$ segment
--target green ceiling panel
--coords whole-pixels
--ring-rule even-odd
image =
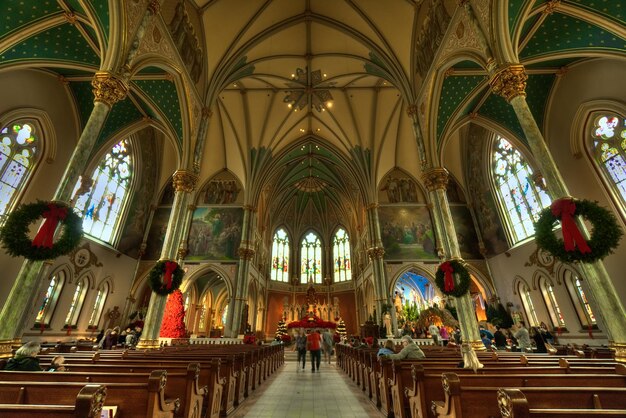
[[[526,143],[525,136],[512,107],[505,99],[498,95],[492,93],[481,107],[479,111],[480,115],[492,120],[514,133],[522,142]]]
[[[179,140],[183,138],[182,120],[180,110],[180,104],[175,84],[167,80],[137,80],[133,83],[141,89],[162,112],[170,123]]]
[[[543,14],[539,13],[535,15],[526,20],[525,20],[521,33],[518,43],[524,41],[527,37],[530,31],[541,17],[542,15]]]
[[[71,10],[84,14],[84,10],[79,0],[61,0],[69,6]]]
[[[2,12],[0,16],[0,37],[3,37],[10,33],[19,29],[24,29],[36,22],[44,19],[55,13],[63,11],[58,4],[56,0],[39,0],[34,2],[21,0],[1,0],[1,8]]]
[[[70,24],[64,24],[34,35],[3,53],[0,57],[0,61],[4,64],[9,62],[18,60],[22,61],[31,59],[78,63],[96,67],[100,66],[100,59],[97,55],[81,35],[79,31]]]
[[[110,138],[110,136],[120,129],[142,118],[144,116],[137,109],[130,99],[126,98],[126,99],[115,104],[109,113],[103,127],[95,149],[99,148],[102,143]]]
[[[562,58],[564,59],[549,60],[535,63],[529,65],[525,65],[527,69],[535,69],[540,68],[544,69],[547,68],[551,68],[558,69],[569,65],[576,61],[582,60],[580,58]]]
[[[158,67],[153,66],[149,66],[142,69],[137,73],[140,74],[146,74],[150,75],[161,74],[166,74],[166,71]]]
[[[486,86],[467,103],[464,108],[460,114],[464,116],[467,115],[472,112],[477,108],[478,104],[481,100],[487,93],[488,88],[490,87]]]
[[[509,29],[510,33],[513,33],[520,14],[523,7],[527,0],[509,0]]]
[[[626,47],[626,42],[621,38],[615,35],[585,21],[562,14],[558,13],[554,13],[550,15],[521,52],[521,58],[527,58],[560,51],[572,51],[584,49],[607,49],[616,50],[622,52]]]
[[[456,76],[452,75],[445,78],[442,86],[438,112],[437,125],[437,138],[440,138],[449,119],[461,103],[481,82],[485,80],[485,76]]]
[[[622,0],[566,0],[565,2],[578,5],[596,13],[602,14],[605,17],[623,23],[626,16],[626,3]]]
[[[84,128],[91,113],[93,106],[94,96],[92,90],[91,82],[86,81],[84,82],[75,82],[69,83],[74,96],[81,123],[81,127]]]
[[[454,65],[455,70],[456,69],[482,69],[481,65],[478,63],[474,61],[470,60],[464,60]]]
[[[108,0],[91,0],[91,3],[94,10],[99,21],[99,23],[103,30],[105,41],[108,40],[109,34],[109,26],[110,24],[109,17]]]
[[[65,77],[89,77],[89,78],[93,77],[94,72],[84,71],[80,70],[71,68],[63,68],[49,67],[47,69]]]

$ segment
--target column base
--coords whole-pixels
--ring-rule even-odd
[[[615,359],[618,362],[622,363],[626,363],[626,343],[610,341],[609,344],[610,349],[614,351]]]
[[[21,344],[21,338],[17,338],[9,340],[0,340],[0,358],[11,358],[13,355],[12,350],[14,346],[18,346],[18,348]]]
[[[141,339],[137,345],[137,349],[156,349],[160,348],[160,343],[159,339],[153,339],[155,340],[147,339]]]
[[[467,342],[472,348],[474,351],[486,351],[486,348],[484,344],[481,340],[476,340],[474,341]]]

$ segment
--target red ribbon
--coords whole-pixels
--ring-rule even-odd
[[[65,219],[68,211],[66,207],[60,207],[52,203],[50,203],[47,210],[43,212],[42,217],[46,219],[46,220],[40,228],[31,245],[37,247],[53,248],[53,238],[59,221]]]
[[[557,327],[557,336],[561,336],[563,332],[562,328],[561,327]]]
[[[592,252],[591,250],[574,221],[573,217],[576,210],[576,206],[573,200],[568,198],[562,198],[553,202],[551,206],[551,211],[554,216],[560,217],[564,242],[564,249],[569,252],[574,251],[576,246],[578,246],[578,250],[583,254]]]
[[[67,335],[70,336],[72,331],[72,327],[70,326],[68,326],[67,331]]]
[[[591,324],[589,324],[588,327],[588,334],[591,339],[595,339],[594,338],[592,331],[593,328]]]
[[[45,323],[42,321],[40,324],[40,332],[42,335],[46,327]]]
[[[446,292],[450,292],[454,291],[454,280],[453,276],[454,270],[451,264],[452,263],[445,261],[447,262],[442,263],[440,267],[441,270],[445,273],[444,284],[444,291]]]
[[[177,262],[172,261],[169,261],[165,262],[165,269],[164,278],[163,280],[164,284],[163,284],[168,290],[171,289],[172,285],[172,275],[178,266]]]

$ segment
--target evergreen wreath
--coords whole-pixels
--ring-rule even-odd
[[[468,292],[471,282],[470,274],[462,262],[455,260],[450,260],[440,264],[436,272],[435,278],[435,282],[442,293],[456,297],[460,297],[464,295]],[[452,284],[449,280],[446,284],[446,275],[451,274]]]
[[[562,262],[568,263],[578,261],[589,263],[602,259],[613,252],[618,245],[623,233],[613,213],[590,200],[580,200],[565,198],[553,202],[552,206],[543,210],[535,224],[535,238],[538,247],[547,251]],[[573,216],[581,216],[592,225],[591,239],[585,241],[573,220]],[[557,237],[553,231],[556,221],[561,221],[564,238],[569,242]],[[556,208],[563,204],[568,205],[569,212],[564,215],[559,213]],[[576,231],[571,231],[571,224]]]
[[[5,224],[0,231],[0,240],[7,253],[13,257],[22,256],[30,260],[45,260],[54,259],[60,256],[68,254],[78,246],[83,235],[82,220],[67,203],[56,201],[39,201],[29,204],[23,204],[9,214]],[[29,226],[42,217],[46,219],[33,241],[29,237]],[[54,243],[53,238],[59,222],[62,226],[61,237]]]
[[[176,290],[180,287],[185,272],[180,267],[175,261],[167,260],[159,260],[151,270],[149,274],[149,283],[152,291],[160,295],[168,295]]]

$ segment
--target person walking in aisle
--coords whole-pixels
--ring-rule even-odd
[[[333,351],[334,341],[333,342],[333,337],[329,329],[325,329],[322,335],[323,350],[324,352],[325,357],[325,361],[329,364],[331,363],[331,359]]]
[[[312,372],[319,371],[321,360],[321,351],[320,353],[322,338],[318,330],[316,329],[307,335],[307,347],[310,352],[311,356],[312,368]]]
[[[300,328],[298,335],[295,341],[295,345],[297,352],[297,370],[299,370],[300,361],[302,360],[302,370],[304,370],[306,361],[307,341],[307,337],[305,333],[303,328]]]

